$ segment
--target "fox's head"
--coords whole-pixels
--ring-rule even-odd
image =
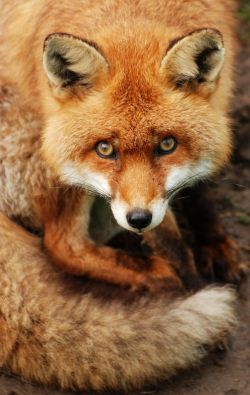
[[[177,191],[195,181],[211,175],[225,163],[230,151],[230,134],[224,114],[224,102],[220,103],[219,94],[223,88],[223,79],[220,75],[224,60],[224,48],[221,33],[212,29],[204,29],[192,32],[186,36],[172,41],[167,48],[157,38],[130,37],[119,41],[119,45],[113,40],[102,41],[100,49],[97,44],[66,34],[56,33],[47,37],[44,47],[44,68],[48,78],[53,105],[48,110],[49,115],[43,138],[43,151],[47,159],[66,184],[76,185],[98,193],[110,199],[112,212],[118,223],[123,227],[136,232],[148,230],[156,226],[163,220],[170,199]]]

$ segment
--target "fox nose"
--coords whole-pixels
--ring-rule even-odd
[[[140,209],[136,209],[134,210],[129,212],[126,216],[128,223],[131,227],[139,229],[142,229],[146,227],[150,224],[152,219],[152,215],[150,211],[148,210]]]

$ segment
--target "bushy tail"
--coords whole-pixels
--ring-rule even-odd
[[[235,295],[233,291],[227,288],[208,288],[184,299],[168,304],[162,300],[157,302],[144,299],[139,304],[130,306],[120,306],[116,303],[110,306],[96,306],[90,310],[82,329],[86,334],[86,339],[78,337],[77,343],[78,349],[78,363],[74,370],[74,379],[67,375],[63,374],[63,369],[58,372],[59,382],[64,388],[75,384],[74,380],[79,380],[76,387],[83,388],[90,387],[96,390],[109,388],[127,390],[133,388],[139,388],[147,383],[168,378],[183,369],[196,365],[207,353],[209,348],[224,340],[235,326],[236,320],[233,306],[235,299]],[[76,349],[76,343],[72,350]]]
[[[106,389],[125,390],[142,387],[145,383],[167,378],[174,374],[179,370],[195,365],[204,357],[208,349],[224,339],[232,331],[236,322],[233,305],[236,297],[234,291],[226,287],[210,287],[179,300],[155,299],[143,297],[130,303],[122,301],[118,298],[104,298],[85,287],[82,281],[65,276],[48,262],[46,256],[42,253],[39,240],[25,232],[5,218],[0,216],[1,225],[0,230],[0,292],[4,297],[0,298],[0,318],[3,317],[0,340],[0,354],[6,356],[5,366],[26,378],[46,383],[57,383],[63,388],[88,389],[101,390]]]
[[[44,323],[35,325],[26,338],[25,330],[18,341],[21,359],[17,358],[16,372],[28,378],[47,383],[57,382],[62,388],[69,388],[102,390],[106,389],[125,390],[140,388],[147,383],[153,382],[170,377],[180,370],[196,365],[207,353],[208,349],[224,339],[231,332],[235,325],[235,316],[233,306],[235,298],[234,292],[226,288],[208,288],[184,299],[168,304],[162,300],[157,302],[144,299],[138,303],[127,306],[119,303],[105,304],[87,295],[73,305],[65,300],[65,305],[57,304],[45,314],[40,314],[40,319]]]

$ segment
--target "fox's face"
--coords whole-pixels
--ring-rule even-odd
[[[121,226],[132,231],[141,232],[154,228],[163,220],[170,200],[177,191],[199,179],[205,178],[218,170],[228,157],[230,149],[230,136],[226,122],[213,100],[213,94],[218,89],[219,75],[223,63],[224,51],[221,36],[217,31],[205,29],[178,40],[164,53],[159,45],[148,45],[147,54],[133,50],[128,46],[126,51],[112,48],[104,55],[91,43],[63,34],[50,35],[45,43],[44,66],[50,81],[51,90],[57,101],[57,107],[51,112],[44,135],[43,148],[46,157],[66,184],[76,185],[98,193],[109,199],[114,217]]]

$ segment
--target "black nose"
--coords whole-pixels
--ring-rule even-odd
[[[134,228],[141,229],[145,228],[146,227],[150,224],[152,219],[152,215],[150,211],[148,210],[139,209],[135,209],[127,214],[126,217],[129,225]]]

